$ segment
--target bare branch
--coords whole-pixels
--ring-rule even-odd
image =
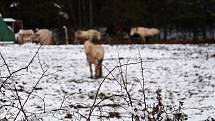
[[[30,92],[28,96],[24,102],[22,106],[23,107],[24,107],[31,95],[36,88],[39,83],[42,79],[47,71],[48,70],[45,70],[39,79]],[[20,111],[17,113],[17,115],[15,119],[15,121],[18,115],[19,115]]]
[[[90,118],[93,112],[96,107],[95,104],[96,106],[96,101],[101,87],[104,82],[107,78],[115,69],[125,66],[135,64],[142,63],[140,62],[135,62],[135,63],[121,64],[120,66],[116,66],[110,71],[108,73],[104,78],[100,84],[99,85],[98,89],[97,89],[93,104],[92,105],[89,112],[87,120],[90,121]]]
[[[20,107],[20,110],[18,111],[20,111],[24,114],[25,118],[26,121],[28,121],[27,116],[23,108],[23,106],[21,102],[20,95],[19,97],[17,89],[14,83],[15,93],[16,91],[16,96],[17,96]],[[18,115],[14,118],[16,119]]]
[[[6,61],[3,56],[1,52],[0,51],[0,55],[8,71],[11,76],[11,72],[7,63],[6,62]]]
[[[28,65],[17,70],[12,72],[9,71],[10,69],[9,70],[8,66],[7,67],[9,72],[10,74],[2,83],[0,87],[0,91],[1,89],[7,81],[9,78],[10,78],[16,73],[23,70],[28,70],[29,67],[32,63],[34,59],[39,52],[39,51],[42,46],[41,44],[40,47],[39,47],[34,55],[28,64]],[[3,62],[6,64],[4,65],[7,65],[6,63],[7,62]],[[4,57],[2,55],[0,56]],[[1,59],[5,60],[3,58]]]

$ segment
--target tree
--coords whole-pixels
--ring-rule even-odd
[[[13,11],[16,18],[19,18],[23,20],[24,24],[24,28],[38,28],[46,27],[50,28],[54,27],[61,26],[61,22],[63,19],[63,17],[58,13],[60,13],[60,9],[57,5],[54,0],[45,0],[47,1],[41,0],[19,0],[17,3],[16,11]]]
[[[0,3],[0,12],[3,16],[4,17],[9,17],[11,8],[13,6],[11,6],[14,1],[15,0],[1,0]]]

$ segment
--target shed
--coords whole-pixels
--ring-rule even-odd
[[[7,42],[15,42],[15,36],[14,32],[10,29],[1,16],[0,17],[0,41],[1,43],[4,42],[2,43]]]

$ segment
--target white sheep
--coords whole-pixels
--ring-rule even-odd
[[[43,45],[49,45],[54,44],[54,38],[51,32],[52,31],[50,31],[47,29],[40,29],[35,33],[33,41],[37,43],[39,43]]]
[[[140,27],[133,27],[132,29],[131,27],[130,36],[132,36],[136,34],[139,35],[145,42],[145,38],[148,37],[158,37],[160,33],[160,30],[156,28],[152,28]]]

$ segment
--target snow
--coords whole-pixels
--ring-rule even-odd
[[[59,4],[55,3],[53,3],[55,7],[59,8],[60,10],[62,8]]]
[[[152,105],[155,101],[157,88],[162,90],[161,94],[164,105],[178,105],[179,101],[184,102],[183,110],[188,116],[188,121],[198,121],[205,120],[209,117],[214,117],[215,113],[215,44],[205,45],[112,45],[103,45],[105,49],[105,56],[103,65],[108,69],[103,68],[103,76],[105,77],[109,72],[107,69],[111,70],[119,64],[119,57],[122,64],[139,62],[141,57],[143,61],[144,75],[146,94],[146,98],[147,104]],[[87,116],[89,108],[93,103],[95,94],[103,78],[99,79],[89,79],[89,70],[84,52],[83,45],[53,45],[51,46],[44,46],[39,50],[39,54],[34,59],[33,63],[29,66],[28,70],[23,70],[17,73],[7,81],[7,86],[1,90],[10,98],[1,97],[8,102],[0,101],[0,105],[10,104],[10,100],[17,98],[11,90],[6,90],[13,87],[14,83],[19,90],[18,93],[23,104],[35,84],[39,81],[37,88],[33,92],[24,107],[28,112],[27,114],[35,114],[30,117],[32,121],[41,118],[45,121],[49,121],[70,120],[65,117],[67,113],[77,112]],[[14,44],[0,46],[0,51],[7,63],[11,72],[15,71],[23,67],[27,66],[39,47],[39,45],[31,44],[18,45]],[[122,67],[124,76],[128,81],[128,87],[131,91],[133,98],[136,99],[134,102],[143,98],[139,91],[141,88],[138,80],[142,79],[140,63]],[[109,75],[101,86],[100,93],[104,96],[108,96],[120,94],[125,94],[116,80],[122,80],[118,68]],[[130,106],[126,109],[120,107],[126,106],[126,103],[116,96],[116,98],[107,100],[101,103],[101,105],[118,103],[122,106],[113,108],[116,111],[120,112],[124,120],[129,120],[130,112],[134,111]],[[0,119],[5,117],[12,121],[17,113],[17,109],[13,108],[10,109],[0,108]],[[0,69],[2,78],[9,75],[2,59],[0,59]],[[103,115],[107,115],[107,111],[114,111],[110,106],[103,106]],[[44,70],[47,70],[46,76],[39,80]],[[93,114],[94,115],[102,113],[96,109]],[[85,120],[75,113],[75,118]],[[78,105],[85,106],[79,109],[73,107]],[[93,120],[99,120],[97,116],[92,116]],[[19,119],[24,118],[21,112],[18,118]],[[68,111],[61,110],[55,111],[57,109],[64,109]],[[117,120],[115,117],[109,120]],[[100,95],[98,100],[102,100]],[[17,106],[19,102],[15,102]]]
[[[17,2],[13,2],[10,6],[10,8],[17,7],[19,4]]]
[[[12,18],[4,18],[2,19],[6,22],[15,22],[16,20]]]
[[[59,15],[62,15],[64,18],[68,20],[69,18],[69,17],[68,13],[61,11],[60,10]]]

